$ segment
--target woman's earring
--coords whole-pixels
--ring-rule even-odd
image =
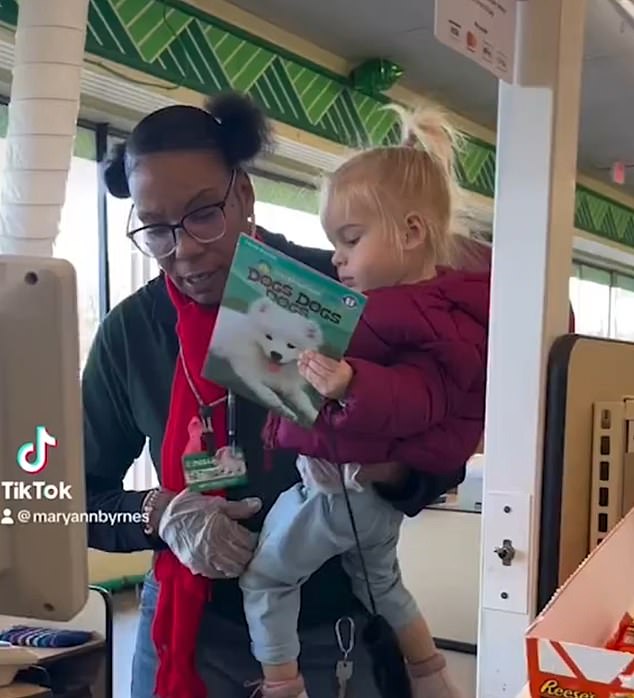
[[[252,237],[256,237],[257,232],[257,228],[255,220],[255,215],[256,214],[252,213],[247,217],[247,221],[249,226],[249,235]]]

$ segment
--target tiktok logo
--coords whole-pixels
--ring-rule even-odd
[[[35,442],[26,442],[17,450],[17,464],[21,469],[30,474],[34,475],[40,472],[46,467],[48,460],[48,447],[57,447],[57,439],[49,434],[45,426],[36,426]]]

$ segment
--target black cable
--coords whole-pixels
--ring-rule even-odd
[[[339,477],[359,559],[371,609],[371,616],[363,633],[364,644],[369,655],[376,686],[381,698],[413,698],[409,676],[395,631],[379,613],[373,593],[354,514],[342,467],[338,456],[336,436],[332,429],[330,434],[335,465],[339,472]]]
[[[344,498],[354,537],[356,550],[359,556],[363,575],[373,615],[378,615],[376,603],[371,589],[371,585],[367,568],[361,545],[355,518],[345,480],[342,467],[340,466],[336,451],[336,441],[333,437],[333,454],[335,458],[335,464],[339,473],[340,480],[343,490]]]

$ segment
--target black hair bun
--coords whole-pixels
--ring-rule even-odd
[[[240,166],[251,161],[264,150],[270,147],[272,143],[272,136],[270,124],[262,109],[247,96],[234,92],[228,92],[208,99],[205,104],[205,109],[220,125],[222,136],[222,142],[218,144],[231,168]]]
[[[126,147],[125,143],[118,143],[113,146],[103,166],[103,178],[107,189],[112,196],[123,199],[130,197],[130,193],[125,168],[125,163]]]

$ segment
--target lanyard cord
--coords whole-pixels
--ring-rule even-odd
[[[206,409],[210,411],[215,407],[227,401],[227,436],[228,444],[234,454],[237,452],[236,417],[236,404],[235,395],[232,391],[228,391],[228,394],[210,403],[205,402],[196,386],[185,360],[182,344],[179,348],[179,357],[187,383],[199,406],[201,412]]]
[[[230,399],[226,396],[219,398],[211,403],[206,403],[203,399],[194,382],[185,360],[183,351],[181,345],[179,352],[179,356],[185,377],[192,393],[197,401],[200,408],[208,407],[212,408]]]

